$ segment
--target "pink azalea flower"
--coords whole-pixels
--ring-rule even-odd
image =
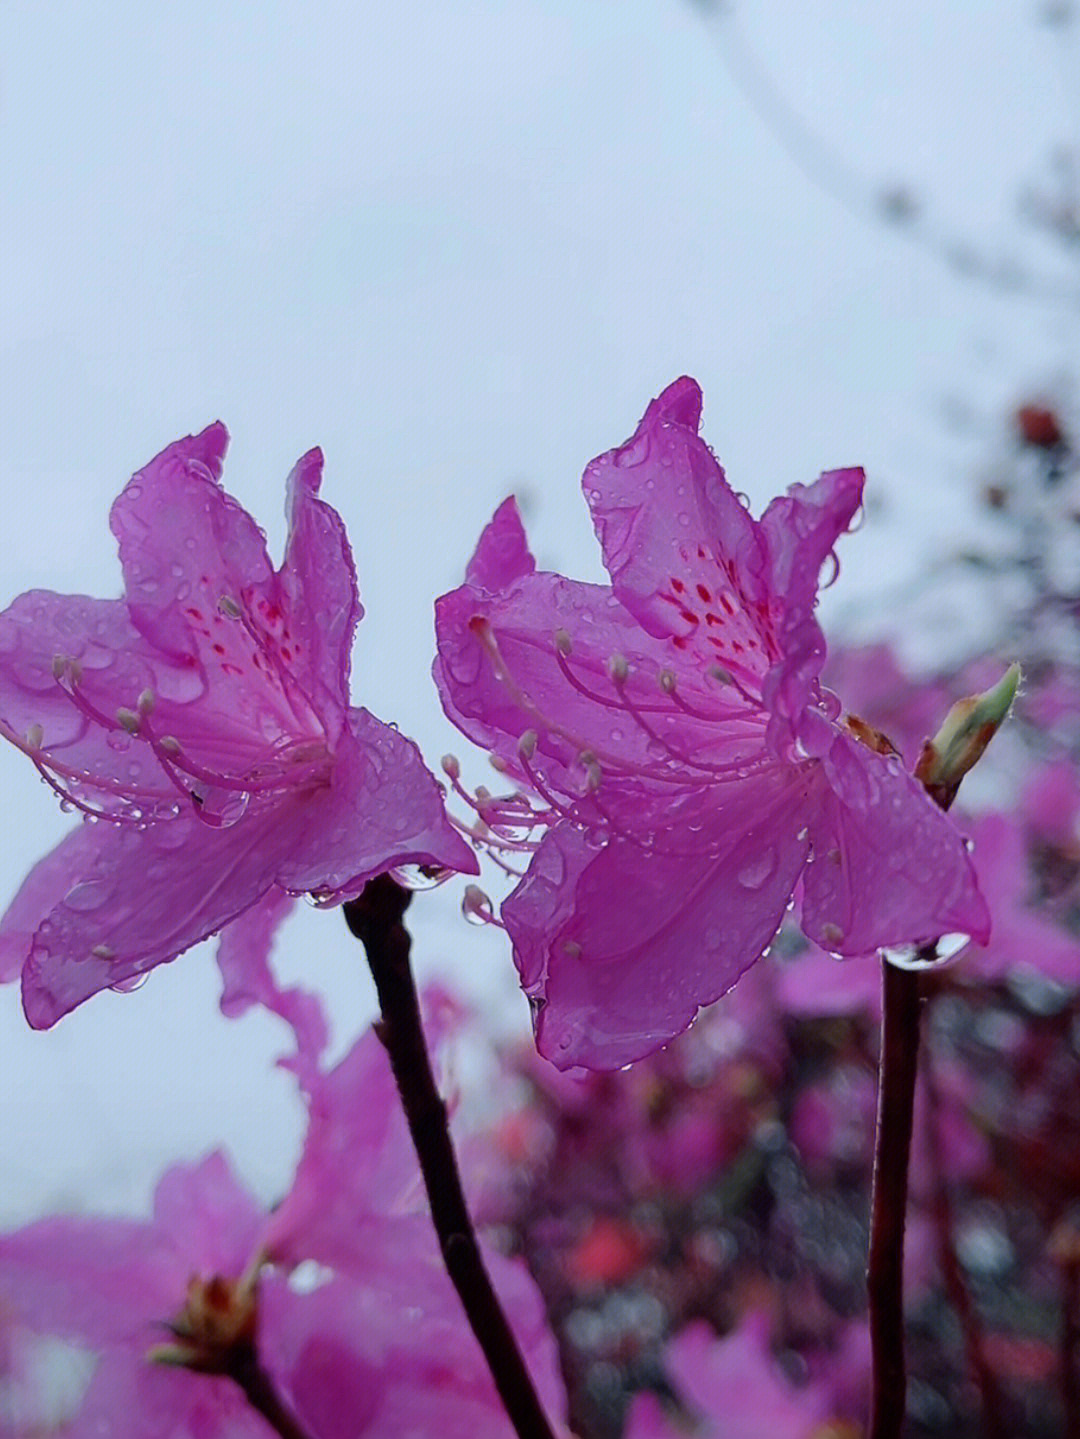
[[[120,1439],[271,1439],[272,1432],[230,1378],[154,1363],[149,1351],[175,1343],[169,1324],[201,1285],[217,1292],[220,1314],[250,1302],[259,1362],[310,1439],[461,1439],[512,1432],[439,1255],[387,1057],[373,1032],[368,1032],[334,1070],[311,1081],[309,1133],[293,1185],[281,1205],[268,1215],[236,1179],[222,1154],[170,1169],[160,1181],[149,1220],[90,1217],[52,1217],[0,1237],[0,1315],[25,1349],[34,1336],[61,1339],[94,1358],[89,1385],[74,1397],[65,1436],[108,1434]],[[566,1407],[540,1297],[523,1267],[489,1254],[489,1269],[550,1413]],[[22,1372],[20,1400],[28,1434],[50,1404],[47,1380]]]
[[[323,455],[315,449],[300,459],[288,482],[289,533],[283,564],[275,571],[255,521],[219,486],[227,432],[219,423],[168,448],[130,481],[111,509],[127,591],[120,601],[30,591],[0,615],[0,732],[27,754],[64,801],[87,821],[31,872],[0,925],[0,978],[22,971],[25,1010],[32,1026],[46,1027],[104,986],[122,986],[236,919],[274,889],[336,902],[356,895],[368,878],[400,863],[415,862],[475,871],[475,857],[446,820],[438,788],[410,740],[348,701],[350,649],[360,610],[349,544],[338,513],[318,497]]]
[[[827,1386],[813,1382],[800,1390],[786,1380],[769,1351],[769,1322],[761,1313],[746,1316],[737,1330],[720,1340],[703,1324],[693,1324],[676,1337],[668,1347],[666,1367],[686,1414],[669,1416],[653,1395],[640,1396],[631,1407],[625,1439],[682,1439],[688,1432],[700,1439],[810,1439],[823,1431],[832,1411]]]
[[[772,502],[759,522],[750,516],[697,432],[702,398],[695,382],[681,378],[650,405],[631,441],[590,464],[583,483],[612,583],[608,588],[536,571],[513,500],[504,503],[482,536],[462,587],[438,601],[436,678],[448,716],[540,801],[478,799],[483,838],[530,852],[528,871],[502,909],[523,984],[533,1002],[539,1049],[559,1066],[619,1067],[661,1046],[731,986],[768,946],[800,883],[802,928],[812,940],[845,957],[958,932],[986,939],[989,917],[960,834],[897,761],[859,744],[842,721],[840,702],[818,681],[826,646],[814,615],[819,573],[862,501],[862,471],[837,470]]]

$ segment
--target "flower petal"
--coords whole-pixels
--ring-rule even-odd
[[[131,623],[125,603],[62,595],[46,591],[31,591],[18,596],[0,616],[0,720],[14,740],[25,743],[28,733],[40,727],[40,740],[29,747],[43,752],[42,759],[104,783],[106,789],[93,788],[94,803],[108,806],[108,786],[118,787],[117,771],[123,767],[124,788],[149,787],[169,799],[177,796],[152,754],[138,746],[116,720],[118,707],[136,708],[139,695],[147,688],[187,698],[187,679],[154,654]],[[59,682],[54,663],[58,656],[75,659],[80,667],[79,692],[106,723],[97,723],[73,701],[68,689],[70,676]]]
[[[70,875],[70,888],[39,926],[23,974],[23,1005],[31,1026],[44,1029],[99,990],[129,981],[174,957],[229,922],[266,892],[288,843],[288,830],[272,807],[259,807],[228,828],[214,828],[186,815],[140,828],[133,824],[101,825],[101,839],[89,866]]]
[[[188,1274],[239,1276],[255,1252],[265,1215],[253,1196],[238,1182],[224,1154],[217,1150],[196,1164],[177,1164],[165,1172],[154,1191],[153,1224],[163,1248],[174,1250],[178,1264],[186,1264]]]
[[[270,582],[272,571],[263,536],[249,514],[221,488],[220,477],[229,435],[219,421],[196,435],[174,442],[134,475],[113,505],[109,523],[118,541],[125,580],[127,601],[134,624],[156,647],[178,660],[196,655],[197,650],[186,610],[193,605],[213,614],[222,595],[237,601],[246,588]]]
[[[591,462],[582,481],[616,597],[651,635],[672,637],[680,648],[703,665],[719,663],[750,682],[759,682],[776,652],[770,615],[767,556],[757,525],[731,489],[712,452],[697,434],[701,397],[696,382],[683,377],[650,404],[631,441]]]
[[[306,1087],[318,1073],[320,1059],[329,1039],[327,1020],[319,996],[297,987],[281,989],[270,968],[269,957],[277,930],[296,905],[295,897],[274,886],[259,901],[225,927],[217,947],[217,961],[224,984],[219,1007],[226,1018],[240,1017],[257,1003],[281,1018],[292,1028],[296,1043],[296,1053],[277,1062],[295,1073]]]
[[[308,1094],[309,1120],[303,1149],[290,1192],[269,1218],[263,1241],[274,1258],[295,1264],[311,1258],[330,1266],[363,1261],[363,1251],[370,1238],[370,1220],[424,1209],[419,1169],[386,1052],[373,1030],[368,1030],[333,1069],[313,1081]]]
[[[392,867],[407,864],[433,865],[473,874],[479,872],[475,855],[447,819],[439,786],[425,767],[416,744],[363,709],[349,709],[346,727],[338,742],[330,786],[318,790],[280,816],[288,835],[287,849],[271,875],[282,888],[295,892],[310,891],[335,900],[355,897],[368,879]]]
[[[518,741],[530,729],[537,734],[537,768],[546,782],[562,794],[580,796],[585,776],[579,760],[583,751],[592,751],[613,783],[622,773],[656,770],[655,740],[628,709],[626,699],[648,713],[663,699],[657,679],[671,657],[665,643],[647,636],[605,587],[572,581],[554,574],[529,571],[499,593],[468,583],[435,603],[438,652],[433,671],[446,714],[468,736],[499,755],[512,773],[521,778]],[[490,577],[498,515],[482,536],[472,565]],[[707,730],[680,713],[678,726],[684,741],[692,730],[700,743]],[[627,680],[622,690],[613,680],[610,665],[615,656],[627,662]],[[565,630],[571,653],[560,653],[556,632]],[[608,767],[605,757],[617,752],[620,765]]]
[[[20,887],[0,922],[0,982],[8,982],[17,978],[30,953],[35,933],[41,922],[64,894],[70,890],[73,876],[86,872],[92,867],[102,838],[101,830],[89,825],[80,825],[34,866]]]
[[[284,560],[278,578],[291,629],[290,658],[334,741],[338,735],[349,700],[349,677],[353,636],[363,611],[358,598],[355,569],[343,522],[336,510],[318,497],[323,467],[322,450],[315,448],[300,458],[289,477],[287,505],[289,531]]]
[[[847,734],[838,733],[824,764],[821,804],[810,823],[813,856],[805,871],[801,926],[808,937],[830,952],[852,956],[895,945],[928,943],[959,931],[985,944],[991,919],[961,833],[894,757],[877,755]]]
[[[181,1306],[191,1266],[162,1244],[161,1237],[144,1223],[123,1218],[52,1217],[0,1236],[0,1291],[4,1304],[32,1329],[98,1345],[143,1338],[148,1346],[161,1336],[150,1331],[155,1322],[166,1319]]]
[[[768,675],[763,697],[770,710],[770,736],[776,753],[786,739],[801,739],[807,748],[801,719],[813,701],[827,646],[815,616],[820,571],[861,504],[865,477],[861,468],[826,472],[812,486],[792,485],[786,495],[773,499],[761,519],[761,530],[769,554],[769,585],[777,612],[776,627],[782,658]]]
[[[695,836],[700,845],[672,852],[617,838],[598,851],[579,829],[560,824],[545,837],[525,878],[501,908],[525,989],[539,1006],[536,1021],[538,1048],[559,1067],[618,1068],[653,1051],[690,1025],[699,1007],[714,1002],[764,952],[780,925],[809,846],[799,818],[806,799],[800,786],[779,770],[733,787],[711,831]]]

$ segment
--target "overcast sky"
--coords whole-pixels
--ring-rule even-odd
[[[908,0],[869,7],[857,0],[763,0],[739,7],[739,40],[687,0],[462,0],[439,4],[50,3],[7,0],[0,18],[0,329],[4,523],[0,530],[0,605],[28,586],[114,596],[120,582],[106,509],[128,475],[171,440],[222,417],[233,434],[225,481],[281,546],[283,481],[295,458],[316,442],[326,449],[325,495],[347,520],[367,611],[355,653],[354,698],[419,739],[431,763],[457,742],[429,684],[433,597],[458,583],[472,544],[498,500],[517,489],[543,564],[598,579],[598,559],[577,484],[586,461],[629,435],[647,401],[678,373],[694,373],[706,390],[706,432],[733,481],[759,508],[782,487],[836,466],[863,463],[870,474],[870,522],[843,549],[844,574],[828,603],[850,613],[889,578],[914,571],[968,532],[974,469],[994,451],[1004,406],[1068,372],[1078,308],[960,279],[935,250],[954,241],[1068,288],[1077,278],[1015,218],[1021,184],[1047,171],[1052,146],[1079,136],[1080,77],[1072,35],[1038,22],[1040,6],[1015,0]],[[0,995],[0,1223],[56,1206],[141,1205],[161,1164],[227,1141],[248,1178],[268,1197],[282,1187],[297,1139],[298,1111],[286,1077],[267,1073],[282,1032],[263,1016],[230,1025],[216,1015],[217,977],[204,946],[157,973],[135,995],[98,997],[45,1036],[26,1031],[14,986]],[[421,973],[451,972],[505,1024],[525,1023],[506,947],[462,923],[454,887],[413,906]],[[368,983],[338,915],[302,911],[286,931],[280,967],[330,994],[339,1047],[373,1009]],[[2,752],[1,899],[70,824],[18,754]],[[912,189],[925,246],[861,212],[878,192]]]

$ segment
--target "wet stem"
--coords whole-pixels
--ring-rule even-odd
[[[872,1388],[869,1439],[898,1439],[902,1432],[906,1403],[906,1370],[903,1321],[903,1245],[920,1029],[920,975],[883,960],[883,1015],[867,1280],[872,1359]]]
[[[410,963],[411,939],[402,919],[412,896],[387,874],[370,881],[359,897],[343,906],[348,928],[363,943],[377,992],[382,1017],[376,1031],[387,1050],[419,1162],[444,1262],[486,1360],[501,1401],[519,1439],[556,1439],[486,1269],[466,1203],[450,1135],[446,1105],[437,1091],[424,1036],[417,993]]]

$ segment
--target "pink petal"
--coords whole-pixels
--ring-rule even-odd
[[[100,825],[100,839],[90,866],[70,874],[68,886],[38,928],[23,974],[23,1005],[31,1026],[45,1029],[91,995],[106,987],[125,983],[167,961],[228,923],[265,893],[288,845],[290,834],[271,807],[257,807],[229,828],[214,828],[191,816],[138,828],[133,824]]]
[[[199,1374],[149,1362],[141,1351],[109,1351],[100,1359],[78,1413],[63,1430],[63,1439],[214,1439],[274,1439],[275,1431],[254,1411],[237,1385],[229,1378]],[[152,1342],[164,1342],[169,1336],[159,1334]]]
[[[263,1241],[274,1256],[297,1263],[311,1257],[329,1265],[353,1261],[369,1241],[368,1222],[374,1217],[420,1209],[424,1204],[418,1165],[386,1053],[374,1032],[367,1031],[337,1066],[312,1081],[308,1094],[309,1116],[304,1146],[290,1192],[270,1217]]]
[[[134,1220],[67,1217],[46,1219],[0,1237],[0,1292],[4,1304],[32,1329],[98,1346],[132,1340],[149,1345],[161,1339],[158,1322],[167,1318],[182,1305],[191,1265],[177,1257],[146,1224]]]
[[[745,1316],[738,1330],[720,1340],[702,1322],[687,1327],[669,1345],[665,1364],[687,1412],[700,1422],[694,1432],[707,1439],[811,1439],[831,1412],[824,1386],[811,1384],[797,1390],[783,1375],[768,1348],[768,1322],[764,1315]],[[658,1403],[638,1401],[632,1408],[626,1439],[673,1439],[686,1430],[678,1421],[667,1422]]]
[[[651,635],[672,637],[705,664],[720,664],[751,679],[761,679],[774,653],[764,546],[756,524],[730,488],[711,451],[697,435],[701,398],[696,382],[685,378],[675,382],[648,408],[631,441],[591,462],[582,481],[616,597]]]
[[[92,868],[102,837],[101,829],[88,825],[80,825],[34,866],[20,887],[0,922],[0,982],[8,982],[17,978],[31,950],[34,935],[41,922],[57,902],[72,887],[72,877],[88,871]]]
[[[989,935],[990,917],[961,834],[894,757],[878,756],[846,734],[838,733],[824,764],[820,806],[809,824],[814,853],[804,872],[803,931],[824,949],[844,955],[860,955],[885,946],[927,943],[947,934],[962,933],[984,943]]]
[[[620,1067],[651,1052],[691,1024],[699,1006],[713,1002],[758,958],[778,929],[807,851],[805,831],[800,838],[798,817],[805,800],[799,785],[779,771],[733,787],[712,831],[685,837],[685,847],[675,852],[616,838],[597,851],[579,830],[560,824],[545,837],[527,875],[501,909],[525,988],[539,1008],[536,1024],[539,1050],[561,1068],[577,1065],[606,1069]]]
[[[769,588],[775,598],[777,640],[783,657],[768,675],[763,695],[770,712],[770,737],[774,752],[781,753],[785,739],[798,739],[809,749],[802,722],[804,714],[817,697],[817,684],[826,650],[825,641],[814,614],[817,598],[819,573],[862,502],[864,475],[860,468],[828,472],[811,486],[793,485],[787,495],[773,499],[761,520],[761,530],[769,556]]]
[[[262,534],[246,511],[219,486],[228,436],[224,426],[217,422],[198,434],[173,443],[133,476],[112,507],[110,524],[119,544],[126,585],[126,598],[134,625],[159,649],[179,661],[198,653],[186,610],[194,606],[209,614],[217,611],[219,599],[225,595],[238,602],[247,587],[267,584],[273,575]]]
[[[337,738],[344,709],[348,707],[351,648],[356,625],[363,613],[357,593],[355,569],[343,522],[335,509],[318,497],[324,456],[315,448],[299,459],[289,478],[287,506],[290,524],[285,556],[279,575],[281,591],[291,626],[293,658],[302,680],[333,740]]]
[[[466,583],[480,590],[494,594],[500,593],[535,571],[535,561],[530,551],[515,498],[510,496],[497,509],[492,520],[483,533],[466,571]]]
[[[287,851],[272,873],[278,885],[294,892],[311,891],[336,900],[356,896],[368,879],[394,866],[409,864],[444,866],[465,873],[478,873],[476,857],[447,819],[441,793],[414,743],[364,709],[349,709],[346,728],[338,741],[330,785],[311,794],[281,817],[281,827],[287,834]]]
[[[186,1274],[237,1276],[243,1272],[256,1249],[265,1217],[254,1197],[237,1181],[224,1154],[217,1150],[197,1164],[172,1166],[161,1178],[154,1194],[153,1223],[161,1248],[174,1251],[178,1265],[187,1265]]]
[[[220,1008],[229,1019],[241,1016],[257,1003],[283,1019],[292,1028],[296,1042],[296,1054],[278,1063],[295,1072],[305,1087],[318,1072],[320,1059],[330,1038],[326,1018],[319,997],[300,988],[280,989],[270,968],[269,958],[276,932],[295,906],[296,899],[275,886],[224,930],[217,948],[217,961],[224,982]]]
[[[500,755],[513,773],[520,774],[518,743],[529,729],[538,735],[537,771],[562,794],[580,793],[584,776],[578,759],[583,749],[593,749],[602,759],[614,750],[623,769],[655,768],[650,735],[634,720],[610,674],[610,660],[621,655],[632,668],[628,683],[631,700],[649,707],[659,695],[658,675],[671,659],[667,646],[645,634],[605,587],[572,581],[556,575],[528,571],[514,580],[506,593],[494,593],[468,584],[436,601],[439,653],[433,670],[444,708],[451,720],[471,738]],[[498,574],[498,550],[507,521],[505,505],[481,537],[469,573]],[[477,628],[477,621],[489,620],[502,667],[498,672]],[[560,654],[554,637],[563,629],[573,645],[570,656]],[[611,767],[610,776],[616,781],[619,769]]]
[[[0,616],[0,719],[12,736],[22,740],[36,725],[41,727],[40,747],[60,764],[113,785],[122,764],[127,786],[148,786],[171,800],[177,796],[151,753],[136,745],[116,721],[118,707],[134,708],[145,688],[168,692],[176,688],[169,667],[149,649],[131,623],[124,602],[58,595],[47,591],[31,591],[17,597]],[[77,707],[53,670],[57,655],[76,659],[81,667],[80,693],[114,727],[108,730]],[[96,792],[99,803],[106,797]]]

